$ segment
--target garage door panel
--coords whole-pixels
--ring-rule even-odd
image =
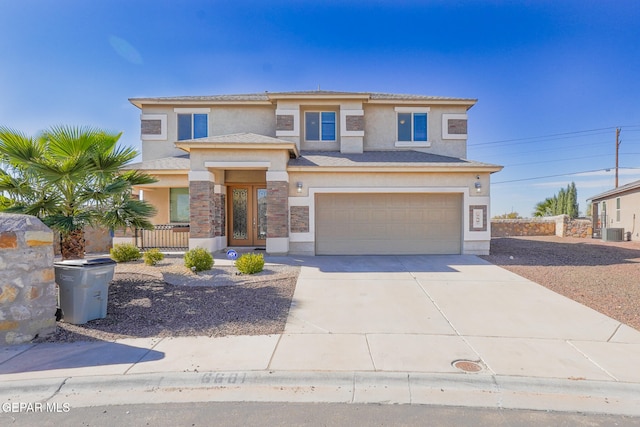
[[[455,254],[461,252],[462,218],[462,197],[458,194],[415,194],[409,193],[375,194],[316,194],[316,254]]]

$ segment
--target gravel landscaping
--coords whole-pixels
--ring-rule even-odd
[[[563,238],[552,236],[540,236],[538,237],[514,237],[493,239],[491,243],[491,255],[481,257],[486,260],[522,276],[630,326],[640,331],[640,242],[604,242],[598,239]]]
[[[111,341],[121,338],[161,337],[199,335],[204,336],[279,334],[283,332],[299,271],[297,266],[267,264],[262,272],[252,275],[237,274],[237,268],[230,266],[214,266],[211,270],[194,274],[184,266],[182,257],[167,258],[155,266],[147,266],[141,261],[117,264],[113,282],[109,285],[107,318],[94,320],[82,325],[74,325],[62,321],[57,323],[56,333],[38,340],[42,342],[64,342],[102,340]]]
[[[56,333],[35,342],[67,342],[93,340],[112,340],[130,337],[162,337],[195,335],[210,336],[278,334],[284,330],[300,267],[267,263],[263,272],[253,275],[238,275],[236,267],[214,265],[213,269],[196,275],[184,267],[182,257],[169,257],[154,267],[144,265],[141,261],[117,264],[115,278],[109,288],[107,317],[80,325],[58,322]],[[594,239],[543,237],[514,237],[492,239],[491,254],[482,258],[579,302],[632,327],[640,330],[640,242],[604,242]]]

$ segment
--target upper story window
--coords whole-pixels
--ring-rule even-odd
[[[428,145],[428,116],[429,108],[397,107],[395,109],[397,117],[397,139],[396,145],[415,145],[416,143],[422,146]]]
[[[183,113],[178,113],[178,140],[184,140],[207,137],[208,135],[208,114],[196,113],[191,113],[187,114]]]
[[[336,141],[336,113],[326,111],[320,112],[317,111],[313,112],[305,112],[305,141]]]

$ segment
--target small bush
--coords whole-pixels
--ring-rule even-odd
[[[265,262],[262,254],[256,254],[246,253],[239,258],[235,261],[235,265],[239,271],[245,274],[252,274],[260,272],[263,270]]]
[[[202,248],[195,248],[186,252],[184,258],[185,262],[185,266],[190,269],[194,267],[197,272],[211,269],[214,263],[213,257],[206,249]]]
[[[129,243],[125,243],[121,244],[115,244],[110,251],[110,255],[113,260],[117,262],[125,262],[137,260],[141,258],[141,253],[137,246]]]
[[[143,258],[146,265],[153,266],[164,259],[164,255],[159,249],[155,248],[151,249],[150,249],[143,254]]]

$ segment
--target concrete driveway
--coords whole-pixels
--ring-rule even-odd
[[[353,256],[349,257],[294,257],[302,266],[287,324],[270,364],[271,369],[294,370],[397,371],[408,372],[450,373],[461,372],[453,363],[460,360],[476,362],[484,369],[477,374],[640,382],[640,370],[631,368],[634,360],[640,360],[640,332],[519,276],[473,256]],[[476,366],[462,363],[461,367],[468,369]]]

